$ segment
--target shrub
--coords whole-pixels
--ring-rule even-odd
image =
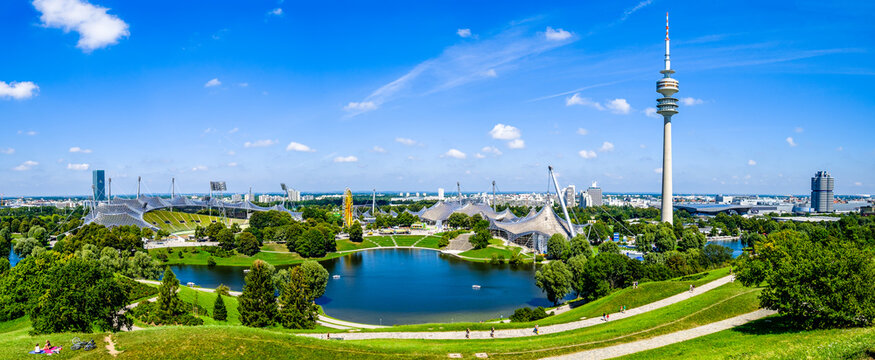
[[[501,264],[501,260],[499,260],[497,255],[492,253],[489,263],[494,265]]]
[[[207,260],[207,266],[214,267],[212,266],[216,266],[216,262],[212,256],[210,256]]]
[[[533,309],[527,307],[516,309],[513,314],[510,318],[512,322],[526,322],[539,320],[545,318],[549,316],[546,312],[544,308],[539,306],[533,310]]]
[[[156,288],[125,277],[117,277],[117,282],[118,282],[128,289],[127,298],[129,302],[138,299],[153,296],[158,293],[158,289]]]
[[[156,257],[163,262],[167,262],[168,260],[168,256],[166,252],[161,252],[157,253]]]

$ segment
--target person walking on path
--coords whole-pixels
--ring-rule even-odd
[[[470,328],[467,328],[466,331],[466,336],[465,334],[466,339],[470,339]]]
[[[624,314],[626,310],[626,306],[624,304],[623,308],[623,312]]]
[[[608,314],[610,313],[606,314],[606,321],[609,321],[610,314]]]
[[[692,293],[694,289],[694,285],[691,284],[689,290],[690,293]]]
[[[490,337],[493,338],[494,338],[495,332],[495,328],[493,327],[491,328]]]
[[[603,321],[607,321],[606,313],[603,313],[602,319]]]
[[[535,335],[539,335],[539,326],[536,324],[533,331]]]

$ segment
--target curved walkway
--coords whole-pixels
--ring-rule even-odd
[[[658,336],[647,339],[569,354],[547,358],[553,360],[605,359],[613,358],[653,349],[711,334],[728,329],[775,314],[776,312],[772,310],[761,309],[756,311],[698,327]]]
[[[698,287],[693,293],[688,291],[629,310],[624,313],[616,313],[610,314],[612,319],[621,319],[630,317],[668,306],[688,299],[714,289],[730,282],[732,276],[726,276]],[[345,333],[341,336],[346,340],[387,339],[465,339],[465,331],[444,331],[442,332],[377,332],[355,333]],[[603,323],[602,318],[591,318],[567,323],[543,326],[539,328],[540,334],[545,334],[569,331],[596,325]],[[510,338],[535,336],[532,328],[523,329],[503,329],[495,330],[495,338]],[[471,339],[490,339],[490,331],[473,331],[469,334]],[[297,334],[295,335],[317,338],[322,338],[323,334]]]

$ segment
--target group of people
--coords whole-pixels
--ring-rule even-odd
[[[539,335],[540,331],[539,329],[539,325],[536,324],[533,330],[534,335]],[[470,336],[471,332],[470,328],[466,328],[465,338],[470,340]],[[494,338],[495,336],[495,329],[493,326],[490,331],[490,338]]]
[[[39,344],[35,344],[35,350],[31,353],[37,354],[41,354],[45,353],[50,354],[59,354],[61,349],[62,348],[56,347],[54,347],[49,340],[46,340],[44,348],[43,346],[41,349]]]

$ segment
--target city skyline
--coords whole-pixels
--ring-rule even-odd
[[[875,128],[867,118],[875,106],[869,84],[875,73],[871,52],[874,38],[865,16],[873,5],[804,3],[781,7],[708,4],[637,1],[607,4],[517,4],[502,9],[458,3],[424,4],[349,4],[340,12],[323,5],[275,2],[180,4],[165,16],[160,6],[98,0],[41,0],[1,4],[3,41],[10,56],[0,58],[0,109],[6,125],[0,135],[0,166],[5,174],[0,191],[4,196],[84,194],[90,189],[91,170],[103,169],[119,193],[135,193],[137,175],[152,193],[169,192],[170,177],[176,177],[179,192],[200,192],[210,180],[227,180],[230,192],[278,191],[280,181],[306,193],[377,188],[417,191],[451,188],[459,180],[465,191],[487,191],[494,178],[501,191],[546,191],[547,165],[554,165],[560,186],[598,181],[607,192],[659,193],[661,173],[661,116],[655,114],[654,74],[662,68],[662,24],[665,11],[671,12],[673,68],[681,73],[680,112],[673,120],[674,194],[807,194],[812,173],[826,169],[836,178],[836,194],[874,193],[875,145],[865,139]],[[71,3],[97,15],[96,30],[58,6]],[[829,22],[797,22],[815,18]]]

